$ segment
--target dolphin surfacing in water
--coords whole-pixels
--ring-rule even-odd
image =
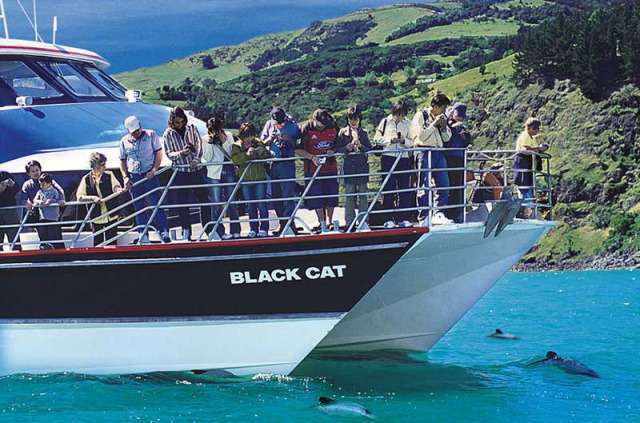
[[[507,225],[512,224],[522,204],[523,199],[514,199],[513,194],[514,187],[510,185],[505,187],[500,200],[493,203],[492,209],[488,216],[484,226],[485,226],[483,237],[487,238],[496,227],[494,235],[496,237],[505,229]]]
[[[545,359],[539,360],[529,364],[527,366],[538,364],[551,364],[570,374],[582,375],[595,378],[600,378],[600,376],[594,371],[578,361],[573,359],[563,358],[553,351],[547,351]]]
[[[496,329],[496,331],[488,336],[488,337],[505,340],[516,340],[521,339],[517,336],[512,334],[506,333],[499,329]]]
[[[375,415],[363,406],[353,402],[337,400],[327,397],[321,396],[319,400],[318,408],[329,414],[335,414],[354,415],[363,416],[371,419],[375,419]]]

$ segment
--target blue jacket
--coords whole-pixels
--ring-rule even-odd
[[[289,158],[295,156],[294,151],[297,140],[300,138],[300,129],[293,119],[287,115],[283,127],[279,128],[277,122],[272,119],[266,123],[261,135],[261,140],[267,140],[274,131],[278,134],[286,134],[294,141],[290,142],[279,137],[274,141],[270,143],[269,148],[272,158]]]

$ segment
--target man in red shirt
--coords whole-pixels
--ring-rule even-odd
[[[338,130],[331,115],[325,110],[319,109],[314,112],[310,121],[301,127],[301,140],[295,151],[298,156],[305,158],[304,171],[307,184],[312,182],[307,178],[311,178],[319,165],[320,169],[316,179],[309,188],[306,201],[308,209],[315,209],[321,230],[328,226],[331,230],[339,230],[326,224],[332,222],[334,208],[338,205],[338,192],[337,163],[334,154]]]

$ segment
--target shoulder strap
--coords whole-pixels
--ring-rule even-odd
[[[231,161],[232,161],[230,156],[229,154],[220,144],[214,143],[215,146],[217,146],[224,156],[226,160]]]
[[[381,133],[381,134],[383,137],[386,130],[387,124],[388,119],[385,117],[382,130]]]

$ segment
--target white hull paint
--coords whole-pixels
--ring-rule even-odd
[[[138,322],[90,322],[6,323],[0,324],[0,349],[2,356],[0,363],[0,374],[31,373],[37,374],[62,371],[92,374],[106,374],[141,373],[155,371],[206,370],[218,369],[227,371],[235,375],[247,375],[261,373],[287,374],[292,371],[344,315],[286,316],[258,319],[245,318],[237,319],[152,321]]]
[[[315,351],[371,351],[385,349],[401,349],[427,351],[471,309],[494,285],[555,223],[538,221],[519,221],[509,226],[497,237],[483,238],[484,225],[476,223],[435,227],[415,244],[359,302],[317,347]]]

